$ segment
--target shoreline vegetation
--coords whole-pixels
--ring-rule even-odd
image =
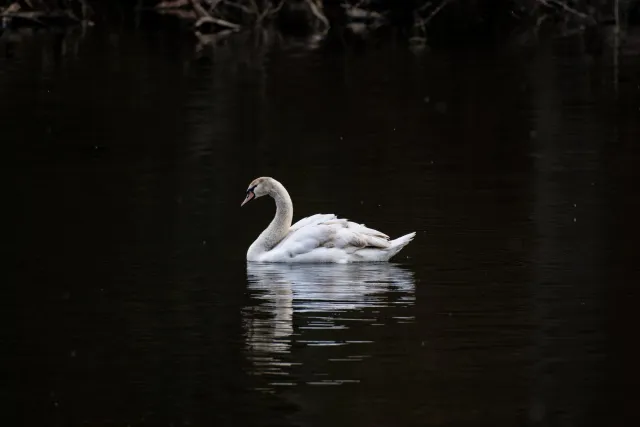
[[[153,14],[178,21],[185,32],[194,34],[199,47],[214,46],[242,33],[253,35],[241,39],[268,45],[271,41],[284,37],[302,38],[316,48],[332,38],[349,38],[364,42],[390,37],[418,50],[444,46],[465,45],[483,42],[531,45],[544,38],[574,36],[582,37],[588,50],[597,51],[605,44],[620,46],[626,43],[632,45],[632,50],[640,52],[640,37],[635,30],[640,22],[640,0],[348,0],[0,0],[0,33],[23,30],[38,31],[53,28],[86,27],[108,25],[113,16]]]

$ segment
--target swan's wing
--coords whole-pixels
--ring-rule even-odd
[[[328,237],[327,233],[331,231],[325,227],[317,227],[326,224],[337,218],[335,214],[316,214],[311,216],[301,219],[291,226],[289,232],[276,246],[274,250],[285,248],[289,245],[308,247],[310,251],[322,241]]]
[[[388,240],[389,236],[377,230],[372,229],[367,227],[363,224],[359,224],[349,221],[347,223],[349,229],[356,233],[372,236],[379,237]]]
[[[330,249],[334,248],[340,249],[348,254],[364,248],[389,248],[389,237],[381,232],[368,228],[364,225],[351,222],[345,219],[338,219],[334,214],[318,214],[302,219],[292,226],[289,233],[273,250],[289,257],[293,257],[322,248]]]
[[[316,214],[311,216],[303,218],[298,221],[290,227],[290,233],[291,233],[301,228],[309,225],[322,223],[336,218],[336,214]]]
[[[385,234],[373,229],[367,227],[363,224],[359,224],[343,219],[330,221],[329,223],[339,222],[334,240],[335,247],[347,249],[350,248],[356,249],[369,248],[385,248],[389,247],[389,237]]]

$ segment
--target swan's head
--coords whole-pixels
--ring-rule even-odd
[[[253,199],[261,197],[268,194],[272,191],[272,179],[268,177],[262,177],[255,179],[250,183],[246,192],[245,198],[241,205],[242,206],[247,203]]]

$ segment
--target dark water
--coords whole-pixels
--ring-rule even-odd
[[[0,123],[5,183],[5,254],[9,273],[0,293],[0,306],[6,319],[1,338],[4,373],[0,397],[15,425],[88,426],[520,426],[525,425],[572,426],[631,425],[638,419],[637,332],[638,142],[640,138],[640,59],[624,52],[615,61],[610,51],[592,58],[571,41],[524,51],[415,54],[401,47],[383,46],[363,51],[310,51],[294,46],[266,52],[238,44],[194,53],[193,43],[162,32],[93,32],[63,40],[43,36],[27,37],[13,47],[4,38],[0,68]],[[419,235],[390,265],[322,266],[246,266],[246,249],[274,214],[272,202],[262,199],[240,208],[247,184],[261,174],[274,176],[286,185],[294,200],[295,217],[332,212],[396,236],[415,230]]]

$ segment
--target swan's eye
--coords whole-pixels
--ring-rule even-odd
[[[254,191],[257,186],[258,185],[254,185],[254,186],[247,189],[247,193],[254,192]]]

